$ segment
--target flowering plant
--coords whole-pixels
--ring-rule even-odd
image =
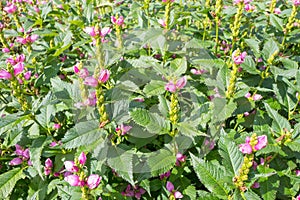
[[[300,0],[281,1],[235,0],[194,1],[190,0],[126,1],[90,0],[86,1],[38,0],[7,0],[0,3],[0,184],[0,199],[38,199],[42,200],[67,199],[167,199],[171,200],[178,199],[300,199],[300,165],[299,161],[300,143],[299,95],[300,87],[299,58]]]

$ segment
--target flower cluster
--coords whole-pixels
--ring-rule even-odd
[[[121,26],[124,24],[124,17],[122,16],[117,17],[113,16],[111,16],[111,21],[114,25]]]
[[[247,136],[245,142],[245,143],[239,145],[239,148],[242,153],[247,154],[252,154],[252,153],[257,151],[267,146],[267,137],[266,135],[258,136],[254,133],[251,137]]]
[[[182,89],[185,86],[187,82],[187,80],[185,76],[182,77],[175,82],[171,81],[168,82],[165,86],[165,90],[170,91],[168,92],[174,93],[178,90]]]
[[[72,186],[77,186],[82,187],[86,186],[91,190],[97,188],[101,180],[103,178],[96,174],[92,174],[87,177],[85,175],[83,169],[84,166],[87,158],[85,153],[83,151],[79,156],[77,161],[76,162],[72,161],[65,161],[64,164],[66,171],[64,174],[64,180],[70,184]]]
[[[246,58],[247,54],[245,51],[241,53],[240,52],[239,50],[235,50],[232,55],[232,59],[236,65],[240,65],[241,64],[245,61],[245,56]]]
[[[294,7],[295,6],[299,6],[300,4],[300,0],[293,0]]]
[[[96,27],[85,27],[84,30],[85,32],[95,39],[95,38],[100,37],[102,42],[104,42],[104,40],[105,36],[109,34],[110,33],[112,29],[108,27],[105,27],[100,30]]]
[[[252,97],[250,92],[249,92],[244,96],[248,99],[250,99],[254,101],[257,101],[263,98],[262,95],[258,94],[253,94]]]
[[[19,157],[14,158],[8,163],[13,166],[19,165],[23,163],[23,162],[27,162],[28,165],[32,165],[31,161],[30,160],[30,156],[29,149],[27,148],[25,149],[20,146],[21,145],[16,144],[15,147],[16,149],[14,153]]]
[[[126,188],[126,190],[121,193],[124,196],[131,197],[135,197],[136,199],[140,199],[141,197],[146,191],[142,188],[138,186],[136,186],[132,187],[129,183]]]
[[[117,131],[118,135],[124,135],[131,130],[132,127],[130,126],[126,126],[128,125],[121,124],[120,126],[116,128],[116,133]]]
[[[169,192],[170,192],[172,197],[170,197],[170,199],[175,198],[175,199],[179,199],[183,198],[183,195],[181,194],[182,193],[174,189],[174,187],[173,183],[172,183],[169,181],[167,181],[166,187]]]

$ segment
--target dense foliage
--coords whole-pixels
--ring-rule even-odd
[[[143,1],[69,0],[1,0],[0,5],[0,142],[0,199],[169,199],[263,199],[267,200],[282,199],[300,199],[300,112],[300,74],[298,64],[300,60],[300,0],[277,1],[243,0],[226,1],[216,0],[147,0]]]

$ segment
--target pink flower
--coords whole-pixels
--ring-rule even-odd
[[[245,95],[246,98],[250,98],[251,97],[251,93],[249,92],[246,94]]]
[[[81,71],[80,70],[77,65],[77,64],[73,66],[73,69],[76,74],[77,74]]]
[[[247,12],[250,12],[254,10],[255,8],[255,6],[249,4],[245,4],[245,7],[244,7]]]
[[[247,54],[245,51],[241,53],[240,54],[238,50],[237,50],[233,52],[232,57],[233,60],[236,65],[242,64],[244,61]]]
[[[253,182],[255,183],[250,187],[253,188],[259,188],[260,186],[261,185],[257,182]]]
[[[186,85],[187,81],[186,77],[184,76],[182,77],[178,80],[177,80],[176,84],[176,88],[179,89],[181,89]]]
[[[28,42],[31,42],[32,43],[36,41],[39,37],[39,35],[35,34],[32,35],[27,38],[26,38]]]
[[[17,56],[15,61],[18,63],[19,62],[24,62],[25,60],[25,56],[26,55],[22,54]]]
[[[251,154],[252,152],[252,148],[250,144],[248,143],[243,143],[245,144],[240,144],[239,147],[239,149],[242,153],[247,154]]]
[[[22,154],[24,160],[25,158],[26,160],[30,158],[30,153],[28,148],[24,150]]]
[[[105,83],[109,78],[110,77],[110,73],[109,70],[105,69],[102,69],[100,72],[99,78],[98,79],[101,83]]]
[[[53,166],[53,163],[51,159],[49,158],[47,158],[45,162],[45,167],[50,168],[54,167]]]
[[[281,12],[280,8],[275,8],[274,11],[275,14],[281,14]]]
[[[54,127],[52,128],[57,130],[61,128],[61,125],[57,123],[56,123],[52,126]]]
[[[132,127],[131,126],[127,126],[123,124],[121,124],[120,127],[118,127],[116,128],[116,132],[121,132],[121,135],[125,135],[128,131],[129,132]]]
[[[256,161],[254,161],[253,160],[252,165],[253,170],[256,170],[258,165]]]
[[[160,175],[160,179],[163,180],[161,179],[167,178],[171,175],[171,171],[170,170],[165,173]]]
[[[124,24],[124,17],[122,16],[120,16],[117,18],[113,16],[111,16],[111,22],[116,25],[121,26]]]
[[[212,150],[214,148],[215,144],[214,140],[213,139],[209,140],[211,139],[205,139],[204,144],[204,145],[209,147],[209,150]]]
[[[64,180],[70,184],[72,186],[79,186],[80,182],[81,182],[78,175],[69,175],[65,177]]]
[[[84,79],[89,76],[89,70],[88,72],[87,68],[84,68],[80,70],[79,73],[79,77],[83,79]]]
[[[23,162],[21,158],[18,157],[13,159],[9,162],[9,166],[10,165],[14,166],[19,165]]]
[[[203,69],[191,69],[190,72],[195,75],[200,75],[206,73],[207,71]]]
[[[75,164],[74,161],[65,161],[64,164],[67,171],[72,172],[78,172],[79,169],[78,168]]]
[[[12,78],[11,74],[7,71],[5,70],[0,70],[0,79],[7,79],[8,80]]]
[[[252,98],[255,102],[256,101],[262,99],[262,96],[259,94],[254,94]]]
[[[10,5],[5,7],[2,9],[8,13],[12,14],[12,13],[16,12],[17,8],[17,6],[13,4]]]
[[[16,76],[21,73],[23,72],[24,68],[24,63],[22,62],[17,63],[14,67],[14,75]]]
[[[44,167],[44,173],[47,177],[51,172],[52,170],[49,168]]]
[[[300,0],[293,0],[294,7],[295,6],[299,6],[300,4]]]
[[[298,168],[295,172],[296,176],[300,176],[300,170]]]
[[[87,158],[85,153],[83,152],[82,151],[78,158],[79,163],[82,165],[84,165],[86,161]]]
[[[15,147],[16,148],[15,153],[16,155],[21,156],[23,155],[24,150],[20,145],[16,144]]]
[[[99,184],[102,178],[98,175],[96,174],[92,174],[88,177],[87,181],[87,185],[89,188],[90,189],[96,189],[94,188],[98,187]]]
[[[10,49],[8,48],[3,48],[2,51],[4,53],[9,53],[10,51]]]
[[[165,20],[161,19],[158,19],[158,23],[163,27],[166,27],[166,23]]]
[[[165,90],[166,90],[173,93],[176,92],[176,85],[172,82],[168,82],[165,86]]]
[[[86,77],[84,81],[84,84],[90,86],[94,87],[98,86],[98,82],[94,77],[90,76],[91,77]]]
[[[259,150],[267,146],[267,136],[265,135],[261,135],[263,136],[258,136],[257,139],[257,143],[254,147],[255,150]]]
[[[172,192],[172,195],[176,198],[174,199],[179,199],[183,198],[183,196],[179,191],[175,191],[174,189],[174,185],[169,181],[167,181],[166,188],[171,194]]]
[[[30,71],[28,71],[24,73],[24,78],[27,80],[29,80],[31,77],[32,72]]]
[[[108,27],[105,27],[101,29],[100,36],[103,37],[104,37],[111,32],[112,29]]]
[[[21,37],[17,37],[16,40],[16,42],[20,43],[24,45],[28,42],[27,41],[25,38]]]
[[[97,35],[95,29],[95,27],[88,27],[84,28],[84,31],[92,37],[95,37]]]
[[[186,156],[181,153],[177,153],[176,156],[176,161],[175,165],[178,166],[180,166],[180,163],[182,163],[186,161]]]

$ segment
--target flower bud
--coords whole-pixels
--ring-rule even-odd
[[[79,155],[78,160],[81,165],[84,165],[86,161],[87,158],[85,153],[83,152]]]

